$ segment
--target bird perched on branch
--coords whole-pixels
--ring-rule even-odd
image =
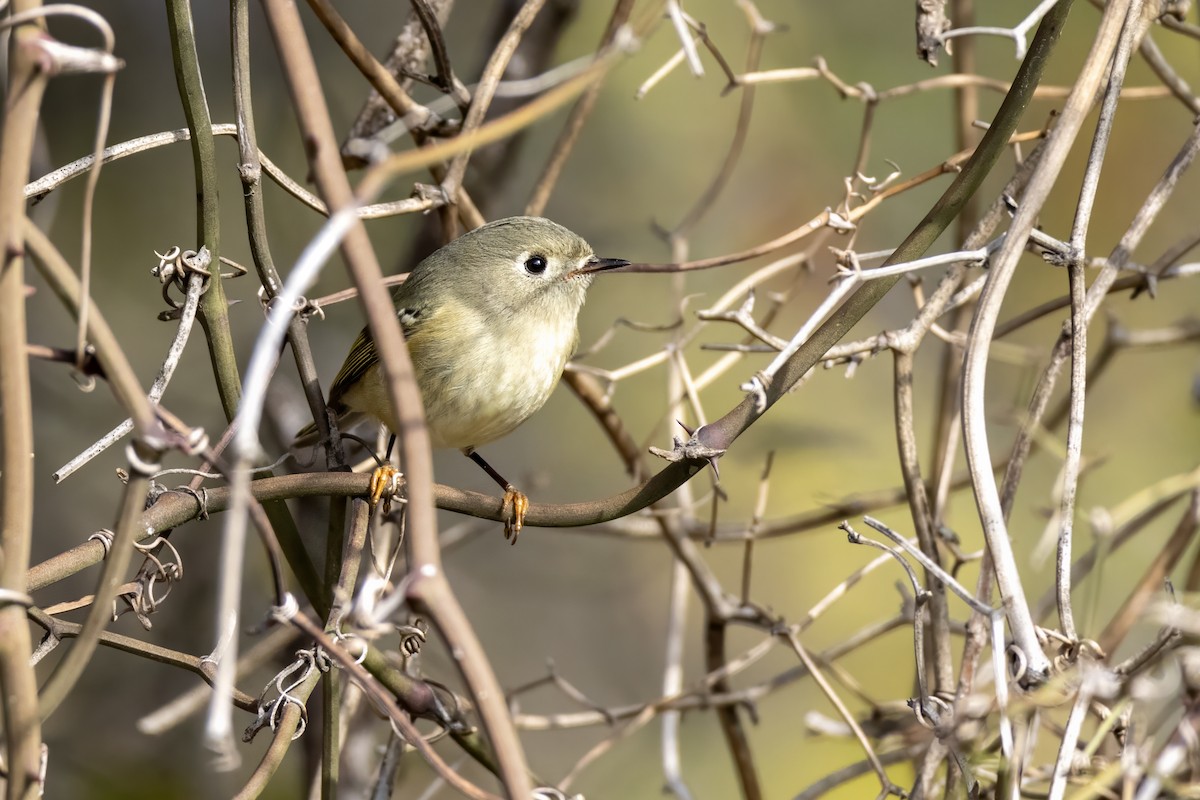
[[[629,265],[622,259],[598,258],[584,239],[557,223],[538,217],[512,217],[489,223],[452,241],[420,262],[396,291],[394,301],[425,407],[427,426],[434,446],[457,448],[477,463],[504,489],[505,534],[514,544],[522,527],[529,500],[474,450],[511,432],[547,402],[578,342],[577,320],[594,273]],[[400,429],[389,399],[381,363],[369,330],[363,327],[330,388],[328,406],[341,430],[364,418],[376,419],[394,432]],[[298,434],[293,447],[315,444],[316,427],[312,424]],[[390,475],[382,467],[372,487]]]

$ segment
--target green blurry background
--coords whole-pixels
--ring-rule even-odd
[[[545,675],[547,660],[594,701],[605,706],[644,702],[660,695],[670,557],[657,539],[633,542],[586,531],[528,530],[515,549],[505,544],[497,523],[447,556],[453,582],[505,687]],[[660,262],[670,257],[651,224],[675,225],[707,187],[732,138],[739,101],[707,54],[703,80],[678,69],[640,102],[633,93],[678,47],[664,24],[616,69],[545,213],[587,237],[601,255]],[[844,370],[820,371],[744,435],[721,463],[725,521],[748,521],[766,454],[776,451],[768,518],[792,515],[845,495],[899,485],[892,415],[890,358],[883,354],[844,380]],[[102,648],[70,701],[49,721],[50,797],[223,797],[241,781],[209,770],[196,721],[160,739],[137,734],[134,721],[196,682],[193,678]],[[839,201],[857,152],[863,107],[819,81],[761,86],[743,158],[730,184],[689,242],[693,258],[726,253],[775,237]],[[175,328],[154,319],[162,307],[153,251],[196,243],[191,151],[177,144],[107,166],[98,193],[93,293],[148,387]],[[1084,456],[1108,459],[1082,483],[1079,508],[1110,507],[1144,485],[1194,466],[1200,447],[1200,420],[1190,391],[1200,359],[1194,346],[1123,355],[1095,387],[1088,406]],[[123,418],[107,389],[81,394],[64,366],[34,361],[37,501],[35,563],[113,523],[122,455],[116,448],[58,487],[49,474]],[[761,0],[762,14],[787,28],[767,39],[762,68],[807,66],[820,54],[843,80],[882,89],[949,72],[948,56],[936,71],[914,58],[912,3]],[[540,414],[484,455],[538,501],[583,500],[624,490],[629,480],[587,411],[563,388]],[[1106,255],[1190,128],[1192,115],[1176,100],[1126,102],[1118,117],[1087,251]],[[114,26],[125,67],[117,82],[110,143],[185,125],[171,68],[164,9],[157,3],[93,3]],[[804,714],[834,712],[808,681],[772,693],[760,705],[751,738],[768,797],[789,797],[830,770],[862,758],[854,744],[806,735]],[[792,621],[874,553],[853,547],[832,527],[758,545],[752,597]],[[886,103],[877,110],[867,174],[882,178],[896,162],[907,178],[953,154],[953,95],[943,90]],[[112,629],[199,654],[212,648],[211,577],[220,519],[190,525],[175,534],[188,572],[146,634],[126,615]],[[255,5],[252,49],[259,142],[266,154],[302,182],[307,166],[271,44]],[[597,279],[580,323],[586,347],[619,317],[660,324],[675,318],[670,275],[625,275]],[[591,798],[653,798],[661,794],[657,723],[624,740],[585,773],[575,787]],[[1060,314],[1010,337],[1034,359],[995,360],[989,385],[994,454],[1006,452],[1015,418],[1061,322]],[[94,78],[54,79],[45,101],[46,164],[56,167],[89,151],[98,94]],[[697,799],[737,795],[727,751],[712,713],[694,711],[683,718],[683,774]],[[897,570],[883,568],[802,637],[815,652],[898,610]],[[900,630],[841,661],[876,700],[904,699],[914,691],[910,633]],[[163,403],[181,417],[214,433],[224,428],[199,328]],[[220,3],[196,3],[196,28],[214,122],[232,122],[227,11]],[[336,127],[344,132],[363,101],[364,82],[308,12],[304,13]],[[665,447],[665,372],[660,368],[619,384],[613,401],[637,439]],[[888,202],[866,220],[855,246],[861,251],[892,247],[920,220],[949,177]],[[322,220],[267,181],[265,194],[274,259],[285,272]],[[1027,471],[1011,530],[1021,553],[1041,534],[1059,461],[1054,449],[1037,454]],[[1158,299],[1114,297],[1108,307],[1130,328],[1161,327],[1197,310],[1200,295],[1194,283],[1163,284]],[[473,82],[487,55],[477,45],[495,13],[494,3],[459,2],[448,28],[450,52],[462,80]],[[520,213],[566,112],[535,126],[491,216]],[[218,139],[222,171],[222,254],[249,265],[234,141]],[[309,328],[322,376],[327,385],[363,320],[355,303],[344,303]],[[525,735],[534,770],[556,780],[608,729]],[[339,8],[374,52],[382,56],[408,12],[407,3],[352,1]],[[1148,262],[1196,224],[1197,177],[1189,174],[1134,260]],[[687,2],[737,70],[749,37],[742,10],[727,0]],[[1027,256],[1010,292],[1002,319],[1066,291],[1066,274]],[[1099,620],[1123,599],[1122,577],[1138,575],[1169,531],[1167,518],[1117,557],[1100,597]],[[42,223],[69,258],[79,253],[81,182],[76,181],[41,206]],[[1069,85],[1093,36],[1098,12],[1077,3],[1046,82]],[[822,250],[773,330],[788,337],[826,294],[833,258]],[[588,54],[599,40],[612,4],[584,1],[556,53],[555,64]],[[386,267],[406,271],[421,218],[369,222],[370,236]],[[262,321],[253,276],[226,284],[242,366]],[[66,347],[74,328],[52,295],[41,289],[29,300],[31,341]],[[918,359],[917,420],[926,459],[933,429],[939,344],[929,342]],[[669,336],[621,330],[588,364],[614,368],[662,348]],[[703,308],[763,261],[688,276],[689,309]],[[1062,238],[1068,233],[1083,153],[1075,153],[1041,225]],[[768,361],[753,355],[703,394],[710,419],[740,400],[739,384]],[[1011,41],[989,37],[976,41],[980,73],[1007,80],[1017,68]],[[493,492],[486,477],[455,452],[435,455],[438,482]],[[902,286],[854,332],[862,336],[904,323],[912,314],[912,295]],[[270,590],[253,546],[244,594],[247,624],[268,609]],[[1159,28],[1155,38],[1184,78],[1197,83],[1197,48]],[[970,551],[981,547],[973,499],[961,493],[953,499],[949,521]],[[738,591],[742,549],[723,545],[704,552],[729,590]],[[685,663],[689,685],[703,673],[701,613],[693,602]],[[1034,3],[979,3],[980,23],[1011,26]],[[298,797],[305,782],[298,742],[271,796]],[[748,687],[795,664],[780,650],[735,681]],[[38,595],[45,604],[91,592],[92,571]],[[541,689],[521,703],[532,714],[571,710],[569,699]],[[1030,597],[1038,597],[1053,579],[1048,565],[1021,561]],[[428,772],[411,756],[398,797],[418,797]],[[428,675],[452,681],[450,661],[433,645],[424,660]],[[1029,109],[1023,131],[1041,127],[1056,104],[1040,100]],[[93,40],[79,25],[56,20],[50,30],[66,41]],[[345,272],[334,262],[313,295],[346,287]],[[695,375],[720,356],[693,346],[685,355]],[[733,326],[709,325],[700,341],[739,341]],[[902,532],[912,531],[906,508],[876,513]],[[878,784],[869,778],[844,788],[843,797],[874,796]],[[295,370],[286,356],[275,383],[295,393]],[[731,655],[759,641],[760,633],[734,631]],[[1129,84],[1152,85],[1154,76],[1135,58]],[[1012,163],[1006,158],[982,195],[989,203]],[[989,120],[1002,96],[984,92],[979,116]],[[246,765],[257,761],[268,735],[243,749]],[[703,497],[712,482],[706,473],[692,483]],[[241,683],[256,693],[268,674]],[[301,520],[318,535],[323,520]],[[1083,524],[1079,553],[1091,543]]]

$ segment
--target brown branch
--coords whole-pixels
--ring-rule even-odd
[[[194,674],[211,686],[213,681],[214,665],[209,657],[193,655],[120,634],[105,631],[100,633],[98,642],[106,647],[128,653],[153,662],[186,670]],[[52,617],[35,607],[28,610],[29,618],[42,627],[53,640],[63,640],[78,637],[83,631],[84,625]],[[254,712],[257,707],[256,698],[240,690],[234,690],[233,703],[244,711]]]
[[[5,737],[6,793],[14,800],[39,793],[42,735],[38,706],[38,685],[29,657],[32,645],[21,599],[26,593],[26,572],[31,550],[34,511],[32,455],[35,451],[27,348],[24,241],[25,207],[21,192],[29,171],[40,106],[49,75],[35,45],[43,34],[39,25],[19,26],[10,36],[10,61],[0,153],[0,320],[0,474],[0,588],[7,596],[0,608],[0,705],[7,733]],[[13,2],[15,14],[37,9],[40,2]]]
[[[544,4],[546,0],[526,0],[511,22],[507,31],[490,55],[474,93],[470,107],[462,122],[462,134],[470,134],[482,125],[497,87],[509,62],[527,31]],[[463,181],[471,152],[467,150],[456,155],[450,164],[442,181],[442,188],[449,197],[455,197]]]
[[[481,721],[495,750],[505,788],[514,797],[527,797],[532,791],[524,756],[503,702],[502,692],[470,623],[453,594],[441,565],[436,532],[429,434],[425,426],[423,407],[402,333],[390,299],[385,293],[366,291],[382,279],[381,270],[361,222],[356,222],[346,233],[341,249],[365,312],[372,337],[376,344],[392,409],[400,425],[400,449],[412,482],[407,487],[407,521],[413,577],[408,588],[409,599],[432,618],[452,651],[463,654],[457,662],[480,712]],[[321,88],[320,78],[295,7],[284,0],[266,0],[267,19],[285,71],[296,112],[309,148],[315,180],[331,209],[351,209],[357,202],[338,157],[333,127]]]
[[[602,83],[598,81],[587,88],[573,107],[535,184],[524,213],[531,216],[538,216],[543,213],[564,166],[597,102]],[[634,5],[634,0],[617,0],[602,38],[601,49],[611,46],[619,30],[628,20]]]
[[[926,484],[922,478],[917,449],[913,392],[913,355],[911,351],[897,350],[894,354],[894,396],[897,442],[902,473],[909,502],[910,512],[921,550],[937,566],[942,566]],[[931,654],[934,667],[934,687],[922,687],[923,694],[948,695],[954,682],[949,627],[949,608],[945,587],[930,570],[925,569],[925,585],[931,595],[928,608],[931,620]],[[925,659],[926,654],[918,652],[916,658]]]
[[[1186,549],[1194,539],[1200,519],[1200,490],[1193,490],[1188,504],[1166,543],[1154,558],[1119,610],[1110,620],[1096,640],[1105,653],[1114,653],[1155,596],[1161,594],[1163,581],[1174,570]]]
[[[364,166],[372,161],[366,154],[374,149],[374,139],[381,130],[395,120],[395,113],[376,89],[372,89],[350,128],[342,152],[347,170]],[[400,88],[406,92],[423,69],[430,50],[430,46],[421,17],[416,11],[410,11],[384,64],[386,71],[400,79]],[[453,6],[453,0],[431,0],[427,3],[436,20],[445,21]]]

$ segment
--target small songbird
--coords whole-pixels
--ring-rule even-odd
[[[629,265],[624,259],[597,258],[585,240],[559,224],[538,217],[512,217],[489,223],[452,241],[420,262],[394,294],[394,303],[407,343],[434,447],[455,447],[474,460],[505,490],[506,536],[516,543],[528,505],[527,498],[483,460],[474,449],[508,434],[546,403],[578,343],[577,319],[594,273]],[[397,431],[377,353],[368,329],[363,327],[330,388],[328,406],[342,430],[367,416]],[[315,425],[298,433],[295,446],[315,442]]]

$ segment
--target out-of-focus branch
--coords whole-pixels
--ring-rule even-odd
[[[5,738],[6,793],[11,800],[39,794],[42,735],[38,707],[38,685],[29,656],[32,648],[28,625],[25,619],[26,575],[32,544],[34,497],[32,458],[34,444],[26,329],[23,228],[27,222],[21,188],[29,172],[40,106],[49,76],[36,48],[43,31],[36,24],[18,27],[10,36],[10,70],[0,148],[0,293],[0,463],[0,583],[4,597],[0,607],[0,700],[7,734]],[[16,1],[12,9],[17,13],[35,10],[41,3]]]
[[[515,53],[520,42],[544,4],[546,0],[526,0],[511,22],[508,29],[489,57],[473,96],[471,104],[463,120],[462,134],[470,134],[482,125],[497,87],[510,60]],[[441,184],[448,197],[455,197],[464,179],[471,151],[467,150],[456,155],[450,163]]]
[[[588,87],[573,107],[549,156],[525,208],[525,215],[538,216],[543,213],[563,168],[596,104],[603,83],[597,82]],[[633,0],[617,0],[602,38],[601,49],[613,45],[619,29],[628,21],[634,5]]]
[[[372,160],[364,156],[374,150],[374,137],[397,118],[393,106],[373,87],[351,128],[342,149],[347,169],[365,166]],[[400,89],[406,93],[411,86],[414,76],[422,72],[429,54],[430,46],[420,14],[413,9],[406,19],[384,64],[384,68],[398,80]],[[445,23],[453,6],[453,0],[425,0],[426,9],[440,25]]]

